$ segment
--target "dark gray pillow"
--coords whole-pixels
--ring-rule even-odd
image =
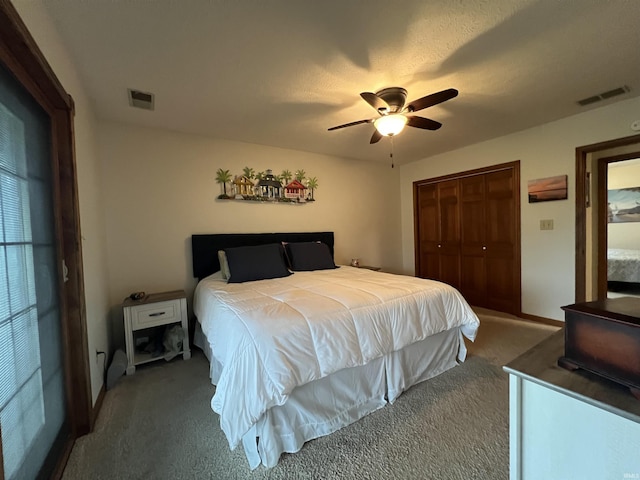
[[[334,262],[328,246],[320,242],[298,242],[294,243],[287,243],[285,247],[291,270],[298,271],[308,271],[328,269],[333,269],[337,268]]]
[[[226,255],[229,268],[230,277],[227,283],[240,283],[250,281],[276,278],[285,277],[291,274],[286,265],[284,258],[283,248],[281,244],[276,243],[272,244],[229,248],[224,249]]]

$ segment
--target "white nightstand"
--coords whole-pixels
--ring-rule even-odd
[[[152,338],[154,333],[162,335],[163,328],[171,324],[181,324],[184,332],[182,355],[184,360],[188,360],[191,356],[189,345],[188,328],[188,321],[185,291],[179,290],[148,295],[140,300],[125,299],[122,305],[124,314],[124,323],[126,350],[128,363],[126,371],[127,375],[135,373],[136,366],[157,360],[164,359],[164,355],[155,355],[151,353],[136,351],[137,342],[147,337]]]

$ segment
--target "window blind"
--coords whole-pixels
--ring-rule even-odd
[[[23,122],[0,104],[0,209],[2,220],[0,236],[0,409],[5,477],[11,480],[19,470],[38,433],[45,423],[40,352],[33,258],[33,248],[29,210],[29,188],[25,150],[25,134]]]
[[[26,480],[49,476],[54,469],[70,432],[65,387],[57,246],[54,200],[54,168],[52,152],[52,126],[50,117],[11,73],[0,63],[0,421],[3,451],[3,474],[7,480]]]

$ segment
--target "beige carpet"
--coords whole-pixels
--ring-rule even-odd
[[[412,387],[394,403],[331,435],[309,442],[296,454],[282,456],[278,465],[272,469],[259,468],[251,473],[241,447],[231,452],[218,423],[218,416],[209,408],[214,389],[208,382],[208,365],[203,355],[198,351],[190,361],[175,360],[169,363],[154,363],[121,380],[106,396],[94,432],[77,441],[64,474],[64,479],[376,479],[508,479],[508,379],[501,367],[558,329],[478,310],[481,325],[476,343],[469,345],[469,357],[465,363],[431,380]]]

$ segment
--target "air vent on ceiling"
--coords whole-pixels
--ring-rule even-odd
[[[631,90],[628,86],[623,86],[615,89],[592,96],[578,101],[577,103],[582,106],[590,105],[599,101],[604,100],[620,95],[627,93]]]
[[[581,100],[577,102],[582,106],[584,106],[601,101],[603,99],[598,95],[596,96],[589,97]]]
[[[629,88],[625,86],[623,86],[600,94],[600,95],[603,99],[607,99],[616,96],[621,95],[628,92]]]
[[[138,90],[128,89],[129,105],[133,107],[145,109],[150,110],[154,110],[154,94],[140,91]]]

